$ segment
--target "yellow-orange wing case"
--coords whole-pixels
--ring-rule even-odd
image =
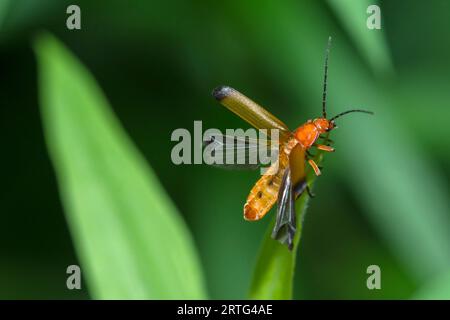
[[[280,143],[287,141],[291,134],[289,128],[281,121],[261,106],[238,91],[228,86],[220,86],[213,90],[213,94],[214,98],[227,108],[257,129],[266,129],[270,135],[270,129],[279,129]]]

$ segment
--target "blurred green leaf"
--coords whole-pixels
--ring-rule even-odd
[[[0,28],[2,28],[4,23],[5,18],[7,14],[8,9],[10,2],[9,0],[4,0],[0,1]]]
[[[297,232],[294,241],[294,247],[291,253],[286,246],[271,238],[272,231],[276,217],[274,217],[264,237],[263,244],[257,260],[250,289],[249,298],[261,300],[270,299],[292,299],[293,289],[293,284],[296,256],[298,246],[301,234],[303,217],[306,212],[308,200],[308,196],[304,195],[296,202],[297,219],[299,222],[297,228]]]
[[[386,74],[392,72],[392,64],[387,43],[381,30],[372,30],[367,28],[367,18],[371,15],[366,11],[370,5],[374,5],[378,1],[364,0],[360,1],[348,0],[328,0],[329,5],[334,11],[345,29],[353,40],[354,44],[359,50],[370,66],[377,74]],[[382,29],[384,26],[384,18],[382,10],[381,12],[381,19]]]
[[[72,235],[92,297],[99,299],[199,299],[206,297],[200,265],[191,236],[178,212],[159,183],[154,173],[128,137],[114,115],[93,77],[61,43],[53,37],[45,34],[38,37],[34,45],[39,64],[39,80],[42,115],[47,143],[56,172],[62,198]]]
[[[448,71],[444,68],[436,69],[438,67],[420,66],[426,70],[420,70],[420,68],[409,69],[401,74],[402,78],[397,81],[400,84],[392,89],[392,95],[395,99],[395,103],[398,107],[398,116],[408,124],[413,137],[429,148],[426,150],[432,150],[433,154],[439,155],[448,161],[450,158],[450,140],[441,138],[450,136],[450,126],[448,126],[448,120],[450,117],[450,109],[447,102],[450,101],[450,93],[447,89],[450,85],[450,80],[448,77]],[[423,119],[425,111],[427,119],[432,119],[433,124],[431,129],[430,122]]]
[[[250,299],[268,300],[275,299],[292,299],[293,291],[293,285],[296,257],[301,236],[304,217],[308,206],[309,196],[305,191],[302,196],[296,201],[297,229],[294,240],[294,246],[292,251],[288,250],[287,246],[271,238],[272,230],[275,224],[276,216],[274,216],[265,235],[260,253],[259,254],[254,272],[249,295]],[[308,171],[307,182],[311,189],[316,177],[309,169]],[[318,152],[315,160],[317,164],[320,164],[322,157],[322,153]]]
[[[450,300],[450,273],[447,272],[435,278],[427,283],[423,286],[413,295],[412,299],[427,300]]]
[[[0,0],[0,37],[8,41],[12,40],[16,41],[22,38],[24,34],[33,29],[39,28],[43,22],[47,22],[54,19],[60,23],[62,16],[64,20],[65,8],[71,3],[66,0],[57,1],[51,0],[42,0],[38,1],[32,0],[16,0],[12,1],[8,0]]]

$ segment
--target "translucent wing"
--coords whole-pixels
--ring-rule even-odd
[[[278,144],[272,144],[270,140],[266,139],[254,139],[247,136],[231,135],[225,135],[218,133],[206,137],[206,141],[204,141],[204,152],[203,154],[205,163],[215,166],[230,169],[256,169],[265,164],[270,164],[270,161],[275,161],[278,157]]]
[[[307,184],[305,174],[305,149],[298,143],[291,151],[289,155],[289,164],[284,173],[278,193],[276,222],[271,236],[285,245],[286,243],[291,251],[293,247],[293,242],[296,230],[296,223],[295,200],[307,189]]]
[[[221,86],[213,90],[213,96],[223,105],[253,126],[258,129],[267,129],[270,135],[270,130],[275,129],[279,129],[280,142],[286,141],[290,134],[288,127],[281,121],[261,106],[233,88],[226,86]]]
[[[276,222],[272,234],[272,238],[273,238],[288,246],[289,250],[292,250],[293,246],[293,242],[296,230],[296,218],[294,198],[295,198],[291,176],[291,171],[289,167],[285,170],[278,194],[277,205],[277,211]]]

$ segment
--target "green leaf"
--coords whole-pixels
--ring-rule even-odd
[[[442,274],[430,281],[429,281],[423,286],[413,295],[412,299],[425,300],[450,300],[450,272],[445,272],[447,273]]]
[[[250,299],[268,300],[273,299],[292,299],[293,289],[293,280],[295,267],[296,255],[301,233],[303,217],[306,211],[308,201],[308,197],[304,195],[296,202],[296,209],[298,220],[297,232],[294,241],[294,247],[291,253],[286,246],[271,238],[272,229],[274,228],[275,216],[264,237],[262,248],[258,257],[251,284],[249,296]]]
[[[93,298],[100,299],[200,299],[207,297],[197,254],[191,235],[175,207],[161,186],[156,176],[118,122],[96,82],[90,74],[70,52],[55,37],[45,34],[39,36],[34,44],[38,60],[41,110],[47,144],[55,168],[63,203],[75,246],[82,264],[82,270]]]
[[[275,224],[276,216],[274,216],[265,235],[260,253],[259,254],[254,272],[249,295],[250,299],[266,300],[277,299],[281,300],[292,299],[293,293],[293,282],[296,258],[302,230],[302,225],[309,201],[309,197],[305,191],[302,196],[296,201],[297,227],[297,231],[294,240],[294,246],[292,252],[288,250],[287,246],[271,238],[272,230]],[[311,189],[316,177],[310,170],[307,179],[308,185]],[[320,163],[322,159],[322,154],[320,151],[315,159],[316,163]]]
[[[372,30],[367,28],[367,19],[371,15],[367,13],[367,8],[371,5],[376,4],[376,1],[362,0],[358,1],[348,0],[328,0],[329,5],[334,11],[341,23],[352,39],[355,45],[362,54],[372,69],[378,74],[388,74],[392,72],[392,63],[389,52],[387,43],[383,32],[381,31],[384,27],[384,20],[383,11],[381,11],[381,30]]]
[[[0,29],[3,27],[5,18],[7,16],[8,6],[10,5],[10,1],[8,0],[4,0],[0,1]]]

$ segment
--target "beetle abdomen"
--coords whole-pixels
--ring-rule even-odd
[[[251,190],[247,198],[247,200],[244,206],[244,217],[246,220],[253,221],[259,220],[265,216],[275,203],[278,197],[278,193],[283,175],[286,169],[289,165],[289,155],[292,149],[297,143],[295,138],[291,137],[284,147],[280,152],[278,161],[270,167],[266,173],[260,178]]]

